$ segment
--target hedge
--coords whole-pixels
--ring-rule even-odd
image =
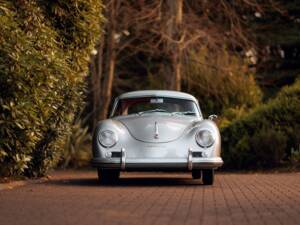
[[[291,157],[295,156],[295,149],[299,151],[300,139],[300,79],[292,85],[285,87],[278,93],[277,97],[264,104],[259,106],[250,113],[242,118],[233,122],[222,130],[222,141],[223,157],[225,161],[225,168],[236,169],[251,169],[272,168],[280,166],[283,163],[288,162]]]
[[[52,1],[32,0],[19,0],[11,1],[7,0],[0,3],[0,95],[0,176],[14,176],[18,175],[35,176],[43,176],[49,168],[53,167],[61,154],[64,138],[69,130],[75,114],[81,108],[84,89],[84,79],[87,72],[90,53],[101,33],[101,23],[102,19],[101,12],[102,7],[100,0],[56,0]]]

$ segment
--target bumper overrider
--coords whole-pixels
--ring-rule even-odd
[[[96,158],[94,157],[91,161],[92,166],[100,168],[111,169],[117,169],[125,171],[128,170],[148,170],[146,169],[155,170],[185,170],[190,171],[194,169],[215,169],[223,165],[223,161],[221,157],[209,157],[205,158],[198,155],[194,158],[195,154],[190,150],[187,158],[126,158],[126,152],[123,147],[120,153],[117,157],[103,158]]]

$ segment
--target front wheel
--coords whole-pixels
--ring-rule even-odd
[[[212,169],[203,169],[202,172],[202,181],[204,185],[212,185],[214,182],[214,170]]]
[[[119,170],[105,169],[98,168],[98,179],[101,184],[107,184],[112,183],[118,180],[120,175],[120,171]]]

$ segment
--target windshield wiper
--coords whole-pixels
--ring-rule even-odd
[[[171,114],[176,115],[196,115],[196,113],[192,111],[184,111],[182,112],[174,112]]]
[[[158,109],[149,110],[138,112],[138,115],[141,115],[145,113],[160,112],[165,112],[170,113],[168,111],[163,109],[160,109],[156,108]]]

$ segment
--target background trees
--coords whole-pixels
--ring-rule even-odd
[[[91,88],[94,98],[88,111],[92,108],[93,126],[100,119],[104,119],[107,115],[109,104],[111,97],[126,91],[137,89],[160,89],[185,90],[190,92],[200,99],[201,103],[208,105],[206,99],[211,99],[206,113],[214,112],[221,113],[232,107],[245,110],[259,103],[261,95],[259,89],[256,85],[253,77],[255,70],[248,67],[253,60],[257,61],[256,41],[257,15],[272,13],[280,15],[281,11],[274,1],[266,0],[261,2],[240,0],[233,3],[228,1],[198,1],[194,0],[184,1],[178,0],[174,1],[162,0],[148,1],[142,0],[138,1],[124,0],[115,1],[106,0],[106,19],[105,34],[99,46],[98,53],[92,63],[91,78],[92,76]],[[242,82],[252,90],[239,88],[237,83]],[[236,91],[230,91],[235,83]],[[243,96],[240,100],[237,96]],[[230,86],[223,85],[224,82]]]
[[[115,32],[114,41],[114,73],[112,85],[98,86],[106,92],[111,92],[111,96],[116,96],[126,91],[145,89],[169,89],[186,91],[196,96],[199,100],[205,115],[216,113],[221,115],[219,125],[224,129],[223,133],[225,137],[229,136],[236,122],[245,117],[250,118],[257,118],[248,114],[255,115],[266,102],[272,102],[277,92],[282,86],[293,83],[298,76],[299,40],[298,32],[299,28],[299,3],[295,1],[286,2],[278,0],[201,1],[191,0],[183,1],[153,0],[125,1],[119,0],[114,17],[107,16],[108,20],[104,40],[110,40],[110,29],[114,28]],[[274,135],[266,137],[265,132],[257,133],[262,129],[258,122],[254,122],[254,127],[240,131],[252,138],[245,140],[246,149],[250,150],[253,143],[265,143],[263,139],[276,139],[280,135],[285,137],[279,139],[293,144],[284,145],[283,149],[273,149],[270,154],[281,152],[275,162],[289,159],[292,148],[296,148],[300,138],[295,138],[291,141],[284,128],[276,127]],[[107,95],[98,99],[100,105],[93,110],[94,114],[93,124],[107,116],[108,108],[108,100]],[[102,61],[103,65],[109,65],[106,56],[109,51],[112,40],[102,45],[104,51],[98,51],[95,64],[102,55],[106,62]],[[238,151],[238,140],[234,143],[224,141],[224,145],[233,151]],[[267,119],[267,114],[259,114],[266,124],[276,120],[276,113]],[[113,1],[108,0],[106,4],[108,10]],[[292,132],[296,132],[295,126],[288,125]],[[285,123],[285,118],[281,118],[279,123]],[[97,90],[92,82],[92,90]],[[275,108],[284,107],[280,103]],[[226,150],[230,157],[232,152]],[[271,125],[264,130],[272,129]],[[245,159],[241,153],[241,161]],[[103,81],[109,78],[101,77]],[[227,157],[229,161],[235,159]]]

